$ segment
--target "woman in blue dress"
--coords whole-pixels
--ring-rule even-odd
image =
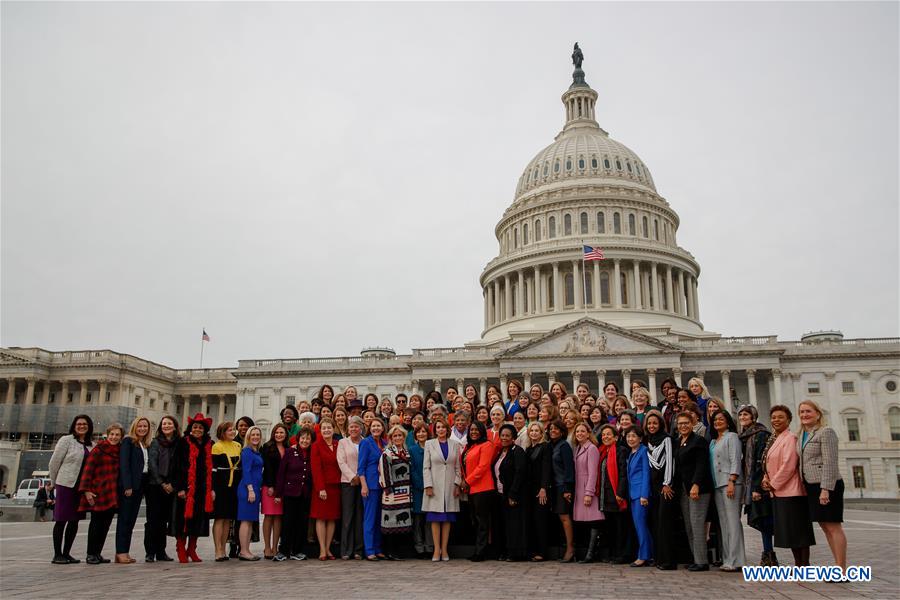
[[[244,447],[241,452],[242,476],[237,492],[238,501],[237,518],[240,523],[239,533],[240,541],[240,549],[239,560],[248,561],[258,561],[261,557],[250,552],[250,540],[254,523],[258,523],[261,501],[261,491],[263,467],[263,461],[260,451],[262,440],[262,433],[259,427],[253,426],[247,430],[244,443]]]

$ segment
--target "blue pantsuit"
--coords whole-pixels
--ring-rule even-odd
[[[366,556],[370,556],[382,553],[382,536],[380,523],[381,511],[381,502],[382,490],[379,488],[374,489],[370,488],[368,495],[362,499],[364,512],[363,521],[363,534]]]
[[[639,499],[637,500],[631,500],[631,513],[638,539],[639,545],[637,558],[640,560],[653,560],[653,542],[648,523],[649,513],[649,506],[642,506]]]
[[[641,506],[641,498],[649,500],[651,496],[650,473],[650,467],[647,447],[642,445],[629,455],[627,467],[631,513],[639,544],[637,560],[649,561],[653,559],[653,543],[649,523],[649,506]]]

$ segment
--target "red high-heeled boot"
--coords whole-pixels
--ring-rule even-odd
[[[196,536],[190,536],[188,544],[186,551],[188,558],[193,562],[202,562],[202,561],[196,552],[196,548],[198,539]]]
[[[181,563],[188,563],[188,557],[186,552],[185,543],[186,541],[184,537],[177,537],[176,540],[176,550],[178,561]]]

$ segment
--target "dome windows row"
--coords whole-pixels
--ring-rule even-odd
[[[547,239],[577,235],[602,234],[627,235],[661,242],[668,244],[672,236],[669,224],[664,221],[661,226],[659,218],[628,212],[613,210],[609,224],[607,220],[609,211],[596,211],[595,216],[588,212],[572,213],[567,212],[563,214],[560,229],[556,214],[546,217],[546,231],[544,227],[544,219],[538,217],[532,222],[526,222],[507,230],[506,241],[506,250],[514,250],[532,243],[541,242],[545,232]]]
[[[520,190],[527,186],[535,185],[551,177],[559,177],[564,172],[565,176],[580,175],[610,175],[629,176],[647,183],[646,168],[636,161],[626,158],[605,156],[601,158],[595,155],[588,157],[582,154],[576,157],[568,156],[564,159],[557,158],[552,161],[547,160],[542,164],[537,164],[523,175],[520,181]]]

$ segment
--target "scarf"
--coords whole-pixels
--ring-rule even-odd
[[[158,453],[158,473],[169,479],[171,460],[174,453],[174,448],[178,439],[173,435],[172,439],[167,439],[163,434],[155,438],[160,449]]]
[[[648,444],[648,455],[650,466],[655,470],[664,470],[663,485],[670,486],[672,481],[674,469],[674,462],[672,459],[672,438],[663,433],[661,438],[657,435],[661,432],[657,432],[653,437],[657,437],[657,441],[650,440]]]
[[[206,470],[205,477],[205,489],[204,512],[213,513],[212,482],[212,463],[211,442],[208,436],[205,436],[198,441],[192,436],[187,436],[189,452],[188,485],[185,506],[185,521],[194,518],[197,469],[200,451],[200,444],[203,444]]]
[[[615,496],[618,497],[618,482],[617,443],[610,445],[601,445],[599,449],[600,453],[600,460],[601,464],[606,458],[606,468],[608,477]],[[620,510],[625,510],[628,505],[624,499],[620,500],[616,500]],[[601,485],[602,477],[598,478],[598,486]],[[599,488],[596,495],[599,496]]]

